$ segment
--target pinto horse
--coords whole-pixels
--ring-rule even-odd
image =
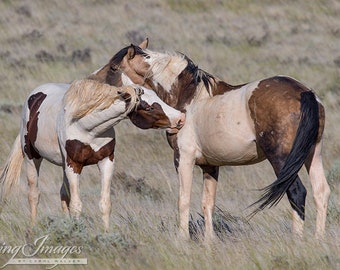
[[[272,166],[277,177],[273,183],[263,189],[263,195],[254,205],[258,206],[253,213],[274,205],[286,194],[293,210],[293,232],[302,235],[305,216],[305,206],[306,190],[298,175],[300,168],[305,165],[311,182],[316,208],[316,237],[321,237],[325,230],[326,215],[330,189],[325,177],[321,156],[322,140],[325,121],[325,114],[323,106],[313,91],[296,80],[286,76],[277,76],[235,86],[231,85],[200,69],[185,55],[178,53],[164,53],[147,50],[147,39],[142,47],[131,45],[121,50],[121,64],[117,67],[135,83],[153,89],[161,99],[174,108],[186,113],[186,125],[176,134],[167,134],[170,146],[174,149],[174,161],[179,179],[179,208],[180,230],[184,237],[189,238],[188,226],[190,199],[194,164],[201,166],[204,182],[202,205],[205,222],[205,239],[214,238],[212,220],[219,170],[219,166],[227,165],[231,166],[253,164],[268,159]]]
[[[83,167],[88,165],[97,164],[101,174],[101,198],[99,204],[105,229],[109,229],[110,199],[110,184],[114,167],[114,159],[115,137],[114,126],[120,121],[129,117],[133,124],[143,129],[152,128],[166,128],[171,132],[177,132],[183,124],[183,114],[162,102],[153,91],[139,86],[132,86],[116,87],[90,79],[76,80],[71,84],[47,84],[40,86],[31,92],[24,104],[20,133],[17,137],[6,165],[0,179],[1,185],[1,202],[5,201],[8,193],[20,177],[20,171],[23,161],[25,161],[29,192],[28,197],[31,210],[31,223],[35,225],[39,197],[38,176],[41,162],[44,158],[52,163],[64,167],[64,179],[61,193],[63,209],[75,217],[79,217],[82,207],[79,192],[79,180]]]

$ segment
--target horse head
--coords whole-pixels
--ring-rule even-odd
[[[145,39],[139,46],[133,45],[128,46],[122,49],[113,56],[108,63],[91,74],[87,78],[111,85],[119,87],[125,85],[131,84],[135,81],[136,84],[142,84],[143,80],[137,76],[133,76],[132,73],[130,74],[132,78],[130,79],[128,76],[124,75],[122,71],[125,70],[127,71],[132,70],[130,64],[129,60],[133,59],[136,55],[142,51],[140,50],[146,49],[148,45],[148,39]]]
[[[165,53],[154,51],[147,49],[148,40],[144,40],[139,46],[133,44],[120,50],[114,57],[117,63],[116,67],[122,72],[122,81],[138,84],[154,90],[157,94],[165,103],[178,110],[185,111],[187,106],[191,101],[197,92],[198,87],[200,83],[207,88],[209,94],[210,81],[212,80],[212,76],[199,69],[187,56],[181,53]]]
[[[155,92],[149,89],[139,86],[134,88],[138,97],[138,101],[134,110],[131,111],[128,115],[132,123],[138,127],[144,129],[155,128],[153,129],[162,128],[166,128],[168,133],[177,133],[180,128],[184,125],[185,119],[185,114],[171,107],[165,103],[157,96]]]

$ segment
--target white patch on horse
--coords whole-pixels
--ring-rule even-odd
[[[58,141],[56,129],[56,120],[62,106],[62,102],[61,98],[70,85],[68,84],[58,84],[49,83],[40,86],[33,91],[30,95],[31,96],[36,93],[40,92],[46,94],[47,96],[38,109],[39,114],[37,125],[38,125],[37,136],[34,146],[39,150],[39,154],[52,163],[58,165],[62,165],[62,158],[60,152],[60,148],[58,144]],[[22,127],[23,131],[21,137],[22,147],[24,147],[25,140],[23,136],[27,134],[27,128],[25,123]],[[25,102],[25,106],[23,112],[23,118],[27,120],[29,117],[29,110],[27,107],[27,102]]]
[[[125,85],[132,85],[134,84],[130,78],[124,73],[123,72],[121,76],[122,84]]]
[[[196,145],[202,154],[209,163],[217,166],[226,165],[246,164],[255,162],[259,157],[254,141],[256,137],[253,122],[251,119],[247,104],[249,99],[260,82],[257,81],[243,86],[237,90],[227,92],[222,95],[217,95],[210,98],[200,98],[187,107],[186,123],[184,127],[178,135],[178,140],[182,141],[181,135],[188,131],[190,124],[194,130],[199,130],[193,140],[193,133],[184,136],[191,138],[187,143]]]
[[[154,81],[159,83],[167,92],[170,92],[172,85],[176,82],[179,75],[185,68],[188,64],[183,55],[166,53],[162,53],[145,50],[145,51],[150,57],[145,60],[150,66],[150,72],[152,73]]]
[[[151,90],[144,87],[140,87],[142,88],[144,93],[141,95],[141,99],[146,101],[149,105],[153,105],[151,104],[155,103],[159,104],[164,112],[168,117],[171,123],[171,119],[176,118],[178,118],[180,113],[179,112],[174,110],[171,106],[168,105],[164,102],[156,95],[154,91]]]

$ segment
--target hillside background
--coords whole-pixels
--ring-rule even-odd
[[[59,0],[44,1],[2,0],[0,6],[0,167],[4,164],[19,129],[21,107],[28,93],[39,85],[49,82],[67,82],[84,77],[105,64],[120,49],[132,43],[139,43],[147,36],[150,40],[149,47],[154,50],[167,51],[179,51],[187,55],[201,68],[233,84],[239,84],[279,74],[292,76],[313,89],[321,99],[326,109],[326,122],[323,158],[327,176],[332,192],[329,206],[326,238],[320,243],[313,238],[315,223],[315,209],[310,185],[304,168],[300,174],[308,192],[307,199],[305,233],[303,239],[296,239],[291,233],[291,212],[285,197],[278,206],[260,213],[247,223],[245,218],[249,212],[247,206],[256,200],[260,194],[255,190],[271,183],[275,178],[272,168],[267,161],[251,166],[221,168],[216,204],[222,211],[216,217],[216,224],[228,224],[230,230],[221,229],[220,241],[207,248],[200,241],[184,242],[177,238],[177,180],[172,160],[172,152],[166,141],[164,132],[156,130],[140,131],[126,120],[117,126],[117,142],[115,178],[111,186],[112,198],[111,231],[103,235],[98,205],[100,183],[97,167],[86,168],[82,175],[81,188],[83,215],[78,224],[62,216],[59,200],[62,170],[46,162],[42,165],[40,179],[41,195],[36,236],[50,235],[49,245],[74,245],[83,246],[81,257],[88,257],[88,266],[57,266],[60,269],[340,269],[340,221],[339,198],[340,187],[340,2],[335,0],[296,1],[202,0],[185,1],[173,0],[146,0],[142,1],[94,0],[73,1]],[[26,234],[29,223],[26,180],[23,173],[20,186],[0,216],[0,244],[23,245],[27,239]],[[199,229],[201,209],[202,175],[196,168],[192,194],[191,212],[194,228]],[[11,256],[0,253],[0,266]],[[15,267],[7,265],[7,269],[33,269],[33,266]]]

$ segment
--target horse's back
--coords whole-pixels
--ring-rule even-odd
[[[258,142],[262,137],[266,137],[270,146],[274,148],[279,147],[283,148],[285,152],[289,153],[298,127],[301,115],[300,108],[301,92],[312,91],[299,82],[292,78],[284,76],[277,76],[246,84],[210,98],[199,100],[192,108],[193,121],[187,121],[186,125],[192,123],[196,141],[200,151],[198,160],[213,165],[239,165],[256,163],[265,159],[263,149],[259,147]],[[319,102],[320,110],[320,129],[319,133],[322,134],[324,122],[324,113],[322,105]]]

